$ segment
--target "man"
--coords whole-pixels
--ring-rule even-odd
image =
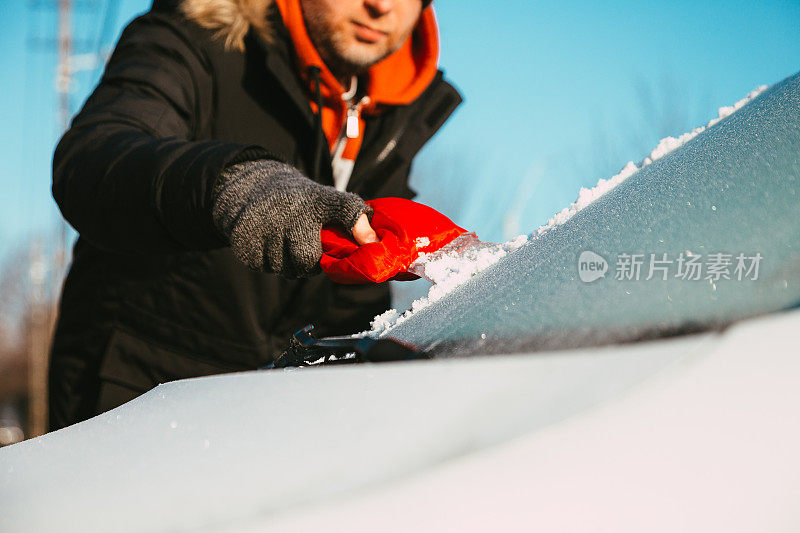
[[[337,285],[319,273],[321,226],[336,223],[351,231],[358,244],[375,241],[364,199],[392,196],[411,198],[414,194],[407,183],[412,158],[459,104],[461,98],[437,70],[438,36],[432,8],[419,0],[156,0],[150,12],[132,22],[123,34],[99,84],[59,144],[54,157],[53,193],[63,214],[80,234],[64,289],[51,359],[50,378],[51,429],[56,429],[112,408],[167,380],[259,367],[280,354],[293,330],[314,322],[320,335],[352,333],[367,328],[371,318],[391,305],[387,285]]]

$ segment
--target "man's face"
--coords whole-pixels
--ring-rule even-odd
[[[312,41],[326,64],[338,75],[348,75],[360,72],[383,59],[399,48],[411,33],[419,17],[422,7],[422,0],[300,0],[306,25]]]

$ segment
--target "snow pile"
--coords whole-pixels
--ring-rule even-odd
[[[357,335],[375,337],[381,336],[419,311],[434,303],[483,270],[496,263],[510,252],[524,245],[528,240],[528,235],[520,235],[505,243],[500,244],[479,241],[473,232],[461,236],[438,251],[426,254],[422,253],[410,267],[408,271],[426,279],[433,283],[427,296],[414,301],[411,308],[401,315],[396,309],[391,309],[376,317],[371,323],[371,330]]]
[[[434,284],[428,296],[428,300],[437,300],[465,281],[497,262],[509,252],[518,248],[527,242],[528,235],[520,235],[506,243],[500,244],[479,241],[474,233],[469,233],[461,236],[448,245],[435,252],[426,254],[422,253],[410,267],[408,271],[426,279]]]
[[[719,108],[717,118],[713,119],[705,126],[698,127],[689,132],[682,134],[678,138],[668,137],[661,140],[648,156],[644,158],[639,166],[629,161],[619,173],[609,179],[600,179],[595,187],[590,189],[581,187],[577,200],[552,217],[546,224],[537,229],[536,236],[540,235],[554,227],[563,224],[578,212],[611,190],[642,168],[663,157],[667,154],[683,145],[687,142],[718,122],[741,108],[756,97],[766,89],[767,85],[762,85],[752,91],[744,98],[738,101],[734,105]]]
[[[374,318],[371,324],[371,330],[357,334],[352,337],[380,337],[415,314],[443,297],[478,273],[494,264],[510,252],[522,246],[531,238],[538,237],[554,227],[563,224],[578,212],[617,186],[639,170],[666,155],[741,108],[767,89],[767,85],[761,85],[733,105],[719,108],[718,117],[713,119],[705,126],[698,127],[676,138],[668,137],[663,139],[638,166],[631,161],[624,166],[619,173],[608,179],[600,179],[592,189],[582,187],[575,202],[558,213],[537,229],[531,236],[521,235],[503,244],[483,243],[472,233],[463,235],[439,251],[429,254],[421,254],[408,270],[432,282],[428,295],[413,302],[411,309],[401,314],[395,309],[391,309]],[[418,240],[417,247],[422,247],[427,244]]]

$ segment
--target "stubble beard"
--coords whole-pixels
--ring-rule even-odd
[[[306,20],[306,24],[310,37],[318,52],[328,68],[340,79],[347,79],[354,75],[358,75],[364,72],[370,67],[392,54],[400,46],[392,47],[391,43],[370,49],[366,43],[361,45],[349,43],[342,30],[330,27],[327,20],[318,13],[304,13]]]

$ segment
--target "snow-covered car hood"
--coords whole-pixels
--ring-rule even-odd
[[[318,530],[326,523],[348,524],[348,529],[404,530],[414,524],[438,529],[446,520],[468,529],[471,515],[489,520],[498,504],[509,523],[567,524],[591,529],[599,524],[637,527],[658,516],[661,521],[681,504],[696,524],[719,519],[716,513],[729,504],[745,519],[727,530],[747,530],[751,519],[768,516],[782,524],[800,525],[794,504],[800,488],[800,463],[791,451],[800,446],[796,412],[800,362],[795,356],[800,313],[796,311],[739,324],[728,331],[617,347],[521,355],[231,374],[167,383],[114,410],[74,426],[0,450],[0,528],[4,531],[257,531],[270,526]],[[586,523],[567,510],[573,508],[595,513]],[[631,513],[627,501],[634,496],[638,511]],[[660,524],[683,524],[676,515]]]
[[[516,439],[432,466],[406,477],[273,519],[253,520],[250,527],[223,530],[244,533],[259,531],[314,531],[329,528],[344,531],[568,531],[572,532],[793,531],[800,529],[800,458],[800,418],[797,413],[800,404],[799,311],[743,322],[721,335],[702,339],[662,368],[627,391],[547,425],[541,425]],[[587,388],[560,397],[559,403],[580,400]]]

